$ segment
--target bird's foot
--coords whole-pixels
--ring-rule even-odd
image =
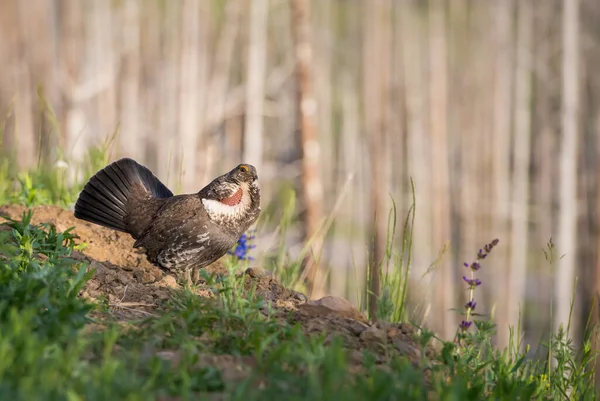
[[[180,284],[185,287],[192,287],[197,285],[199,281],[199,272],[198,268],[193,267],[195,268],[190,268],[185,270],[184,274],[180,277]]]

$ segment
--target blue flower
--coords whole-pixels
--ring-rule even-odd
[[[234,249],[228,251],[228,254],[232,255],[239,260],[254,260],[254,258],[248,255],[250,249],[257,247],[255,245],[248,243],[255,238],[254,230],[251,235],[247,235],[246,233],[242,234],[238,240],[236,245]]]

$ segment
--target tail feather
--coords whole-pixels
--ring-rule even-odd
[[[120,215],[116,215],[107,211],[102,209],[103,205],[94,198],[89,197],[82,193],[82,194],[78,201],[78,208],[75,215],[78,218],[108,227],[120,230],[121,231],[126,231],[126,227]]]
[[[127,199],[122,200],[113,192],[111,190],[110,186],[103,183],[99,177],[95,176],[89,180],[89,188],[82,193],[88,198],[92,198],[105,206],[112,211],[118,214],[126,213],[126,207]]]
[[[94,181],[95,181],[107,187],[117,204],[124,208],[127,202],[127,198],[126,194],[128,193],[127,188],[122,182],[119,177],[112,173],[112,169],[107,168],[99,171],[96,176]]]
[[[111,163],[91,177],[84,187],[75,205],[74,212],[75,217],[116,230],[130,233],[134,236],[140,231],[140,227],[129,227],[128,222],[136,211],[143,208],[142,202],[152,198],[165,198],[173,196],[172,192],[148,169],[131,159],[125,158]],[[139,225],[139,219],[134,219]]]

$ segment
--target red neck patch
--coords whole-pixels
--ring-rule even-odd
[[[232,195],[226,198],[220,199],[219,201],[224,204],[230,206],[234,206],[240,203],[242,198],[242,189],[240,188],[239,190]]]

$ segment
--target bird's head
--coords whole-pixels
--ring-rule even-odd
[[[245,231],[258,217],[260,213],[260,191],[257,172],[254,166],[247,164],[240,164],[229,172],[216,178],[199,192],[201,198],[204,206],[211,220],[221,225],[228,226],[236,231],[240,230]]]

